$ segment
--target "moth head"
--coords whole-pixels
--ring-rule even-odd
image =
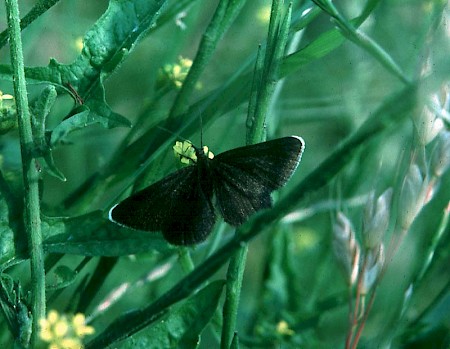
[[[182,142],[178,140],[173,147],[175,157],[179,158],[182,164],[191,164],[197,162],[197,155],[195,147],[190,141],[186,140]],[[208,148],[207,146],[203,146],[203,152],[207,158],[212,159],[214,155]]]

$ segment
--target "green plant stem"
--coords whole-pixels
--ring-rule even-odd
[[[20,29],[23,30],[35,20],[61,0],[41,0],[28,12],[20,22]],[[8,36],[8,29],[7,29],[0,33],[0,49],[7,43]]]
[[[239,13],[246,0],[221,0],[218,5],[216,10],[209,24],[202,37],[197,54],[180,91],[172,107],[169,115],[169,119],[174,119],[184,112],[187,108],[190,97],[194,91],[199,78],[212,56],[218,43]]]
[[[366,271],[368,260],[367,253],[364,257],[363,264],[359,273],[358,281],[357,283],[355,301],[355,305],[352,312],[350,316],[351,318],[348,331],[345,348],[348,349],[353,348],[355,341],[352,345],[352,339],[354,340],[354,335],[356,327],[357,329],[360,310],[360,306],[361,300],[363,296],[361,290],[362,292],[363,283],[364,279],[364,275]],[[359,324],[362,328],[365,324]],[[350,297],[352,296],[350,291]],[[351,297],[350,300],[351,303]]]
[[[225,303],[223,307],[223,320],[221,342],[221,349],[229,349],[235,333],[236,325],[236,319],[238,311],[238,307],[240,298],[240,293],[242,285],[243,276],[245,268],[248,249],[248,244],[243,244],[232,258],[228,268],[226,282],[226,296]]]
[[[189,251],[186,247],[180,247],[178,250],[179,257],[179,261],[184,272],[187,274],[193,271],[195,267],[195,266]]]
[[[360,322],[360,324],[353,339],[353,343],[352,344],[351,349],[357,349],[358,344],[362,334],[362,332],[367,322],[367,320],[373,305],[375,299],[376,291],[378,284],[379,283],[375,284],[375,285],[370,297],[369,303],[365,309],[364,314]]]
[[[14,89],[17,109],[23,171],[24,197],[24,211],[25,226],[28,237],[31,268],[32,305],[33,323],[32,344],[33,348],[38,338],[38,333],[39,319],[45,318],[45,279],[44,258],[42,245],[38,177],[38,173],[32,155],[33,139],[30,113],[28,107],[28,103],[23,58],[22,44],[21,39],[19,9],[17,0],[5,0],[10,41],[11,61],[13,70],[14,82]]]
[[[315,4],[321,8],[331,16],[343,35],[368,52],[380,63],[388,70],[399,78],[403,83],[407,84],[411,83],[402,70],[390,55],[378,44],[359,30],[354,27],[351,22],[350,22],[344,18],[334,5],[331,0],[313,0]],[[376,0],[371,3],[376,4]]]
[[[265,138],[265,134],[266,130],[265,126],[267,117],[272,104],[275,88],[279,80],[279,72],[281,63],[284,56],[289,30],[289,26],[291,21],[292,7],[290,4],[283,17],[283,1],[274,1],[271,12],[271,17],[263,67],[260,69],[262,59],[259,51],[256,62],[255,75],[253,81],[251,102],[249,105],[249,115],[247,119],[247,127],[249,128],[247,134],[247,143],[252,144],[260,141]]]
[[[273,2],[269,27],[267,45],[265,52],[264,63],[261,74],[258,68],[262,65],[261,49],[259,49],[253,83],[252,94],[254,103],[249,103],[249,114],[247,120],[247,144],[253,144],[259,142],[265,138],[265,124],[270,105],[273,99],[273,94],[278,78],[278,72],[280,63],[283,56],[287,40],[291,15],[291,5],[284,17],[283,14],[283,1],[278,0]],[[235,333],[237,316],[243,277],[246,261],[248,249],[247,244],[243,244],[231,259],[228,269],[226,287],[226,296],[225,303],[223,307],[223,321],[221,341],[221,349],[229,349]]]

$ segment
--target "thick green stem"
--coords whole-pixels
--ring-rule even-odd
[[[13,69],[14,87],[18,117],[23,173],[24,191],[24,215],[26,231],[28,236],[31,265],[32,305],[33,323],[32,346],[34,347],[38,337],[38,329],[39,319],[45,317],[45,274],[42,244],[39,198],[38,173],[32,155],[33,140],[30,114],[28,104],[23,58],[22,45],[20,33],[20,21],[18,4],[18,0],[5,0],[10,41],[11,61]]]
[[[253,144],[261,141],[265,135],[265,127],[269,106],[273,99],[273,92],[278,79],[279,64],[284,54],[291,16],[291,5],[283,18],[283,1],[279,0],[273,2],[267,44],[265,51],[264,65],[259,51],[258,55],[253,86],[254,105],[252,105],[253,97],[249,107],[247,138],[247,144]],[[223,309],[223,322],[221,342],[221,349],[229,349],[235,333],[240,295],[248,248],[247,244],[243,243],[237,252],[231,259],[227,272],[226,295],[225,303]],[[262,68],[262,76],[257,76],[259,68]]]
[[[229,349],[236,329],[236,320],[237,316],[243,277],[248,249],[248,244],[242,244],[242,245],[233,257],[230,262],[227,273],[226,296],[225,303],[223,309],[223,321],[221,343],[221,349]]]

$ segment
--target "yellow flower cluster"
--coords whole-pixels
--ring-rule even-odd
[[[279,334],[284,335],[291,336],[295,334],[295,332],[291,329],[290,329],[288,324],[286,321],[282,320],[277,324],[277,325],[276,329]]]
[[[190,141],[182,141],[184,142],[177,141],[173,147],[175,157],[179,158],[181,163],[186,164],[190,164],[197,161],[197,156],[195,152],[195,149]],[[203,146],[203,150],[205,155],[210,159],[214,159],[214,155],[207,146]]]
[[[83,314],[79,313],[75,315],[60,315],[56,310],[52,310],[47,314],[47,318],[39,320],[40,328],[40,338],[49,344],[48,349],[78,349],[83,348],[82,339],[83,337],[94,333],[94,328],[85,324],[85,317]]]
[[[282,335],[287,336],[291,336],[295,334],[296,333],[289,328],[289,324],[286,321],[282,320],[277,324],[277,332]]]
[[[191,142],[190,141],[186,141],[180,142],[181,141],[176,141],[175,145],[173,147],[174,155],[178,158],[179,158],[181,163],[186,164],[191,164],[192,162],[196,162],[197,158],[196,154]]]
[[[163,70],[169,79],[174,83],[177,88],[181,88],[182,85],[192,65],[192,60],[185,58],[180,56],[177,64],[169,64],[165,65]]]

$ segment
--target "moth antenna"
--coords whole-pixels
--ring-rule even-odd
[[[202,115],[200,115],[200,149],[203,149],[203,128]]]

